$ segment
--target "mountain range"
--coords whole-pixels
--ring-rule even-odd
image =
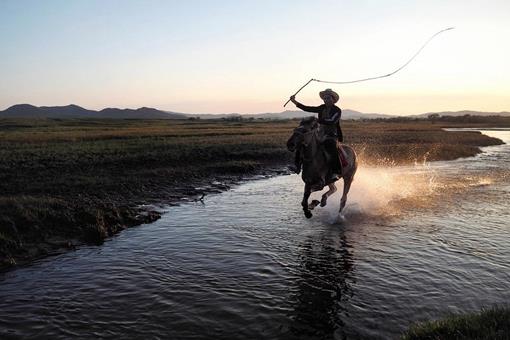
[[[136,109],[105,108],[99,111],[89,110],[73,104],[65,106],[41,106],[39,107],[28,104],[19,104],[10,107],[4,111],[0,111],[0,118],[95,118],[124,119],[187,119],[191,118],[210,119],[227,119],[231,118],[258,119],[287,119],[302,118],[314,114],[302,111],[293,111],[289,110],[281,112],[271,113],[247,114],[230,113],[228,114],[190,114],[159,110],[154,108],[143,107]],[[432,114],[437,114],[441,116],[462,116],[466,115],[479,116],[506,116],[510,117],[510,112],[489,112],[467,111],[445,111],[443,112],[432,112],[409,116],[404,116],[411,118],[426,118]],[[342,119],[364,119],[387,118],[395,118],[399,116],[375,113],[364,113],[348,109],[342,109]]]
[[[501,116],[510,117],[510,112],[505,111],[499,112],[482,112],[476,111],[465,110],[461,111],[453,111],[433,112],[425,113],[417,115],[415,116],[421,118],[426,118],[430,115],[433,114],[437,114],[440,116],[453,116],[455,117],[468,115],[475,116]]]
[[[251,118],[258,119],[290,119],[301,118],[313,115],[315,114],[302,111],[294,111],[288,110],[283,112],[273,113],[245,114],[235,114],[237,113],[229,114],[190,114],[187,116],[196,118],[207,119],[216,119],[238,117],[242,117],[247,119]],[[356,111],[348,109],[342,109],[342,119],[364,119],[383,118],[387,118],[396,117],[391,115],[372,113],[363,113]]]
[[[99,111],[89,110],[73,104],[65,106],[54,106],[50,107],[46,106],[37,107],[29,104],[19,104],[10,107],[4,111],[0,111],[0,117],[17,118],[99,118],[122,119],[187,119],[188,117],[183,114],[164,111],[146,107],[135,109],[106,108]]]

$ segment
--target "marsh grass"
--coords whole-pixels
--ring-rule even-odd
[[[402,336],[401,340],[418,340],[441,339],[463,340],[474,339],[481,340],[506,339],[510,339],[510,309],[506,307],[491,307],[483,310],[477,313],[471,313],[463,315],[452,315],[440,320],[432,321],[414,325]]]
[[[268,166],[282,166],[291,162],[293,155],[286,150],[285,143],[299,121],[254,121],[232,122],[225,121],[125,120],[42,120],[4,119],[0,122],[0,263],[11,263],[21,256],[29,257],[27,245],[37,245],[55,237],[79,240],[99,241],[121,229],[125,225],[132,225],[155,219],[156,215],[145,216],[135,207],[141,203],[162,202],[183,196],[197,194],[196,186],[220,176],[237,177],[265,170]],[[342,123],[347,145],[352,144],[359,154],[362,164],[401,164],[470,156],[479,152],[479,146],[498,144],[499,140],[473,132],[444,132],[440,125],[427,122],[359,122],[347,121]]]

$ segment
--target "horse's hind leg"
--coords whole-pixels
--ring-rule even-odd
[[[340,203],[339,213],[342,211],[346,204],[348,192],[349,192],[353,180],[353,176],[349,178],[348,179],[344,178],[344,183],[343,194]]]
[[[328,185],[329,189],[326,193],[323,194],[321,199],[320,206],[322,207],[326,206],[328,198],[337,191],[337,188],[335,184],[333,183],[332,183]]]
[[[311,218],[313,215],[309,209],[308,200],[311,194],[311,189],[309,185],[305,184],[303,199],[301,204],[303,208],[304,213],[307,218]]]

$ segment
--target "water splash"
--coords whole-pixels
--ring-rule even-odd
[[[323,215],[325,222],[339,224],[349,221],[377,216],[381,218],[386,217],[394,217],[412,209],[429,208],[445,197],[473,187],[488,186],[492,185],[495,177],[490,173],[485,172],[480,174],[474,173],[469,176],[459,177],[456,171],[449,173],[441,162],[418,162],[410,166],[386,166],[360,167],[356,175],[348,197],[348,203],[341,215],[337,214],[343,187],[342,181],[338,182],[337,186],[339,190],[328,199],[328,204]],[[319,198],[323,192],[312,194],[312,199]]]

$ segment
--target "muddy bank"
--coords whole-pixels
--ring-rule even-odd
[[[62,198],[48,197],[34,197],[4,198],[1,204],[2,244],[0,251],[0,268],[4,268],[27,263],[35,259],[73,249],[82,243],[95,244],[100,244],[107,238],[126,228],[144,223],[149,223],[158,219],[160,215],[157,211],[111,202],[100,202],[93,199],[70,202]]]
[[[145,196],[136,196],[132,193],[126,196],[111,194],[106,197],[87,196],[75,197],[28,196],[2,197],[0,201],[0,270],[6,270],[29,263],[37,259],[59,254],[66,251],[71,251],[84,244],[100,245],[107,239],[127,228],[153,222],[160,218],[164,207],[170,205],[176,205],[188,202],[198,202],[208,195],[220,193],[246,181],[291,173],[284,167],[274,164],[265,166],[230,169],[230,173],[220,174],[212,174],[208,177],[196,177],[189,180],[182,179],[180,185],[169,186],[167,182],[151,188],[144,188]]]

